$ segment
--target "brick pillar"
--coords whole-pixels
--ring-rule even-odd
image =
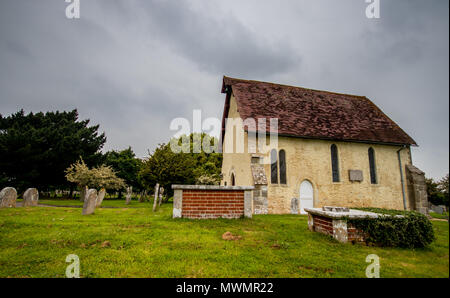
[[[174,196],[173,201],[174,199],[173,206],[173,218],[181,218],[182,214],[182,204],[183,190],[181,189],[175,189],[174,192]]]
[[[248,218],[252,218],[253,208],[253,191],[251,190],[248,190],[244,191],[244,216]]]

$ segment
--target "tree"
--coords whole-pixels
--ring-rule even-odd
[[[81,158],[79,161],[73,164],[66,169],[66,178],[69,182],[76,183],[83,191],[87,185],[88,188],[104,188],[110,190],[114,190],[123,189],[126,185],[123,179],[116,176],[116,174],[111,167],[103,165],[90,169]]]
[[[78,114],[77,110],[65,112],[30,113],[26,115],[22,110],[7,117],[0,116],[0,182],[4,185],[13,186],[21,190],[30,187],[35,187],[41,190],[47,190],[69,186],[64,175],[65,170],[81,156],[90,166],[98,165],[101,160],[101,155],[100,151],[106,141],[104,133],[98,134],[99,125],[89,126],[89,120],[78,121]]]
[[[432,178],[428,179],[425,179],[427,187],[427,189],[428,201],[432,203],[434,205],[449,205],[449,194],[448,190],[449,188],[448,183],[449,179],[449,175],[447,173],[447,175],[437,182],[435,182]]]
[[[449,206],[449,174],[448,174],[442,178],[442,179],[438,181],[437,185],[437,189],[439,190],[443,197],[443,201],[442,203],[447,206]]]
[[[146,187],[150,189],[158,182],[163,187],[170,196],[173,192],[170,185],[175,184],[218,184],[220,181],[220,177],[222,158],[222,154],[215,152],[208,153],[202,150],[198,153],[193,153],[194,142],[194,138],[197,137],[203,142],[217,145],[218,140],[213,138],[206,134],[196,134],[171,139],[168,144],[160,144],[144,163],[138,177]],[[177,153],[171,150],[171,143],[179,144],[181,147],[183,140],[190,140],[188,145],[190,149],[188,153]]]
[[[105,154],[105,161],[106,165],[110,166],[116,172],[118,177],[123,179],[128,185],[132,186],[136,189],[142,189],[142,185],[139,183],[138,176],[139,171],[142,165],[142,161],[140,159],[136,158],[135,154],[130,147],[129,148],[121,151],[110,151]]]
[[[167,144],[160,144],[155,150],[153,154],[146,160],[139,174],[139,178],[145,186],[146,188],[151,189],[158,183],[166,190],[166,193],[172,193],[171,188],[171,184],[193,184],[195,180],[193,173],[195,163],[193,159],[184,154],[173,153],[169,145]]]

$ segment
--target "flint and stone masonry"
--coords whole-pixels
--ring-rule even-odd
[[[174,191],[173,218],[210,219],[221,218],[227,218],[231,219],[244,217],[251,218],[253,211],[253,191],[254,187],[238,186],[221,186],[199,185],[171,185]]]

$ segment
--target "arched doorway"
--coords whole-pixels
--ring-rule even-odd
[[[304,208],[313,208],[314,204],[314,192],[313,187],[310,181],[306,180],[305,180],[301,183],[300,188],[300,214],[307,214],[304,210]]]
[[[235,186],[235,176],[233,172],[231,175],[231,186]]]

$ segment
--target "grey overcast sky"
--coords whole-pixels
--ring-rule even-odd
[[[160,142],[166,142],[175,132],[168,130],[171,119],[178,117],[192,118],[192,109],[201,109],[203,117],[221,117],[225,96],[219,92],[223,75],[367,96],[416,140],[420,147],[413,149],[413,162],[430,177],[439,178],[449,171],[449,0],[381,0],[381,19],[368,19],[365,14],[366,4],[364,0],[244,0],[217,1],[213,0],[81,0],[81,19],[71,21],[65,17],[65,0],[0,0],[0,113],[5,116],[24,108],[26,112],[78,109],[81,119],[89,118],[93,124],[100,124],[107,137],[106,150],[130,147],[142,158]]]

